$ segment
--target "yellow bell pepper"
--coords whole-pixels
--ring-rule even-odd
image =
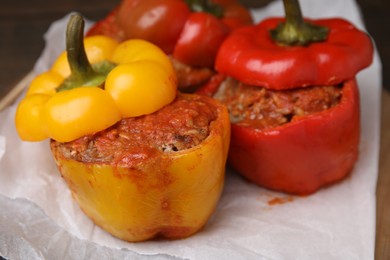
[[[41,116],[48,133],[55,139],[62,142],[71,141],[79,137],[86,135],[105,129],[119,121],[121,117],[117,107],[113,99],[102,89],[95,87],[80,87],[70,90],[60,92],[54,95],[45,103]]]
[[[230,139],[230,126],[228,113],[225,107],[213,100],[217,109],[217,119],[211,122],[209,136],[198,145],[190,149],[168,153],[160,152],[155,159],[140,164],[135,168],[131,168],[115,165],[93,162],[85,163],[65,157],[58,147],[56,142],[51,142],[51,148],[58,166],[73,195],[85,214],[89,216],[96,224],[115,236],[127,241],[133,242],[146,240],[158,236],[173,239],[188,237],[198,231],[205,225],[215,209],[223,188],[225,172],[225,165]]]
[[[84,39],[83,34],[84,21],[81,16],[76,14],[71,17],[67,30],[67,49],[57,59],[50,70],[39,75],[32,81],[25,97],[19,105],[15,118],[16,129],[21,139],[28,141],[40,141],[47,138],[51,138],[61,142],[68,142],[88,134],[92,134],[105,129],[123,118],[143,115],[152,113],[173,101],[176,96],[177,88],[177,79],[169,59],[164,52],[154,45],[143,40],[129,40],[120,44],[107,36],[93,36]],[[42,94],[50,96],[43,102]],[[31,108],[35,113],[29,112]]]
[[[51,150],[60,172],[82,210],[98,225],[113,235],[127,241],[142,241],[158,236],[174,239],[187,237],[201,230],[215,210],[223,188],[226,162],[230,138],[230,123],[227,109],[217,101],[207,97],[184,94],[180,94],[188,98],[209,99],[208,104],[215,108],[216,118],[210,122],[208,136],[195,147],[174,152],[153,151],[153,159],[145,159],[131,167],[116,162],[86,161],[72,159],[59,149],[64,142],[78,143],[84,140],[82,136],[97,134],[123,118],[149,114],[169,105],[176,98],[177,86],[175,73],[168,57],[157,47],[142,40],[130,40],[117,45],[112,40],[105,37],[82,39],[80,27],[76,26],[81,20],[76,16],[76,25],[68,26],[67,39],[67,53],[60,55],[51,70],[37,77],[32,83],[25,98],[20,102],[15,118],[17,131],[23,140],[36,141],[51,138]],[[74,43],[70,38],[75,38],[86,45]],[[91,65],[88,60],[98,62]],[[89,41],[98,43],[90,45]],[[90,51],[88,45],[95,49]]]
[[[16,113],[15,118],[15,122],[17,129],[19,135],[21,139],[27,141],[31,141],[42,140],[47,138],[46,129],[43,122],[41,114],[42,114],[43,108],[46,103],[50,98],[49,95],[37,93],[28,98],[23,99],[19,104]]]

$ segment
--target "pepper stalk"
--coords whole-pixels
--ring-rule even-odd
[[[76,13],[71,16],[67,25],[66,36],[66,47],[68,63],[71,71],[71,75],[63,81],[63,83],[55,90],[58,92],[84,86],[102,86],[108,74],[115,66],[112,62],[106,61],[91,65],[87,57],[84,44],[84,20],[82,16]]]
[[[223,15],[223,9],[221,5],[214,3],[209,0],[185,0],[185,2],[193,12],[204,12],[209,13],[213,15],[218,18],[221,18]]]
[[[304,21],[299,2],[298,0],[283,0],[284,8],[285,10],[286,20],[284,23],[280,23],[276,28],[270,31],[271,38],[279,44],[283,45],[292,46],[305,46],[315,42],[326,41],[329,31],[327,27],[317,25]]]

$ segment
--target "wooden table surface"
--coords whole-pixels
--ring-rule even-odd
[[[43,35],[53,21],[61,18],[66,14],[72,11],[78,11],[89,19],[96,20],[104,16],[120,0],[101,1],[85,0],[81,1],[75,0],[60,0],[56,1],[40,0],[3,0],[0,9],[0,55],[1,59],[0,66],[0,101],[22,77],[30,71],[44,47]],[[381,143],[378,184],[377,189],[377,223],[375,259],[390,259],[390,209],[389,205],[390,197],[390,81],[390,75],[388,67],[390,63],[390,36],[386,25],[390,24],[390,1],[384,0],[356,0],[361,7],[367,28],[375,40],[381,57],[383,68],[383,79],[381,129]],[[263,6],[268,0],[241,0],[249,6],[256,7]]]

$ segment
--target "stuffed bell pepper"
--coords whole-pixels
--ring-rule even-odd
[[[298,1],[294,0],[283,0],[287,18],[269,18],[254,26],[248,26],[237,29],[223,42],[216,59],[216,68],[220,75],[211,83],[199,91],[213,96],[228,107],[232,124],[232,136],[228,162],[236,171],[255,183],[267,188],[294,194],[310,194],[325,186],[341,180],[350,173],[358,157],[360,132],[359,93],[355,75],[372,62],[373,46],[369,36],[355,27],[348,21],[338,18],[313,20],[303,19]]]
[[[171,57],[173,63],[177,73],[180,90],[190,92],[207,82],[214,73],[214,63],[216,54],[220,45],[230,31],[243,25],[253,24],[249,10],[244,7],[236,0],[168,0],[164,1],[154,0],[124,0],[102,20],[98,22],[88,31],[86,35],[97,35],[101,34],[109,36],[121,41],[135,38],[144,39],[155,44]]]
[[[188,237],[198,231],[205,225],[215,209],[223,188],[226,161],[230,138],[230,125],[227,109],[214,99],[194,94],[178,94],[176,77],[169,58],[160,48],[143,40],[130,40],[119,43],[106,36],[83,37],[83,18],[77,14],[71,17],[67,31],[67,52],[59,57],[50,70],[40,75],[33,80],[25,98],[19,104],[15,119],[16,127],[21,139],[28,141],[39,141],[50,137],[51,150],[59,170],[83,212],[96,224],[113,235],[127,241],[141,241],[157,237],[173,239]]]

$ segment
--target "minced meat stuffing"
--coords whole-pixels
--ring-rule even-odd
[[[209,124],[217,118],[217,110],[215,106],[207,100],[209,98],[198,96],[178,95],[175,101],[156,112],[152,114],[138,117],[123,119],[113,126],[105,130],[92,135],[88,135],[71,142],[63,143],[52,141],[52,146],[56,146],[66,158],[72,159],[84,162],[121,163],[136,163],[159,152],[163,152],[168,153],[188,149],[201,143],[209,134]]]
[[[214,71],[209,68],[203,67],[193,67],[180,62],[177,60],[171,57],[171,61],[177,75],[178,81],[178,87],[182,93],[183,92],[190,93],[195,91],[198,87],[208,81],[215,73]]]
[[[229,111],[231,121],[235,123],[256,125],[257,128],[262,129],[275,127],[290,122],[297,116],[302,116],[311,114],[328,109],[338,104],[341,98],[342,90],[340,86],[316,86],[286,90],[271,90],[256,86],[252,86],[246,85],[231,78],[227,78],[221,85],[214,97],[226,105]]]

